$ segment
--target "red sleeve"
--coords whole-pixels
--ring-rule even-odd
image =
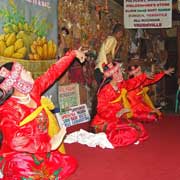
[[[10,110],[9,112],[4,112],[0,111],[4,114],[2,115],[1,113],[1,120],[0,127],[2,131],[3,135],[3,146],[6,147],[10,147],[7,149],[10,149],[14,151],[22,152],[37,153],[42,153],[51,151],[50,138],[47,133],[41,134],[42,133],[37,133],[37,127],[36,129],[37,124],[33,124],[36,123],[33,121],[30,123],[21,127],[18,125],[19,117],[19,112],[15,112]]]
[[[66,53],[66,55],[61,58],[54,64],[42,75],[35,80],[34,87],[32,93],[34,92],[35,93],[40,95],[52,85],[58,77],[60,77],[70,65],[74,59],[76,55],[75,51],[74,50]]]
[[[142,74],[136,77],[129,79],[125,81],[122,81],[122,82],[118,84],[119,89],[124,88],[129,91],[135,89],[144,83],[147,78],[146,74],[144,73],[142,73]]]
[[[162,73],[155,74],[153,79],[148,79],[148,78],[144,81],[143,86],[147,86],[155,83],[165,76],[165,73],[164,72],[160,72]]]

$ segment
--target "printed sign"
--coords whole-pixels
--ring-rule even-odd
[[[59,88],[59,100],[60,112],[64,112],[68,111],[70,107],[79,105],[80,103],[79,86],[79,84],[77,83],[71,83],[73,84],[64,85],[60,85]]]
[[[142,28],[171,28],[172,26],[172,0],[124,0],[124,22],[125,28],[129,29],[133,29],[133,28],[137,29]]]
[[[61,119],[64,123],[66,127],[68,127],[78,124],[90,121],[90,116],[88,111],[87,106],[86,104],[82,104],[78,106],[71,107],[70,110],[62,114],[61,115]]]

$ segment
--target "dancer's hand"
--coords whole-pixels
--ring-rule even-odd
[[[122,109],[116,113],[116,117],[119,118],[124,114],[130,112],[130,109],[128,108],[124,108]]]
[[[66,133],[66,127],[62,127],[61,129],[57,134],[53,136],[50,142],[51,144],[51,150],[56,150],[61,144]]]
[[[166,70],[164,70],[164,73],[167,75],[171,76],[172,74],[172,72],[173,74],[175,69],[172,67],[171,67]]]
[[[80,50],[83,48],[81,47],[77,50],[75,50],[76,54],[76,56],[82,64],[86,59],[87,58],[85,54],[86,52],[87,54],[88,50],[82,50],[84,51]]]

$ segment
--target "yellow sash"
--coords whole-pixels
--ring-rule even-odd
[[[119,101],[123,100],[122,101],[124,108],[127,108],[131,111],[127,113],[127,118],[131,118],[133,114],[131,110],[131,107],[129,102],[127,98],[127,90],[124,88],[122,88],[121,91],[120,96],[115,99],[116,100],[111,101],[111,103],[121,102]]]
[[[144,102],[154,110],[155,110],[156,114],[157,113],[160,117],[161,113],[160,111],[156,111],[156,109],[148,94],[147,91],[148,93],[149,89],[148,87],[145,87],[142,89],[143,90],[136,94],[138,95],[142,95],[144,98]]]
[[[23,120],[21,121],[19,125],[22,126],[30,122],[36,118],[40,112],[44,109],[47,114],[49,120],[48,135],[49,133],[50,137],[52,137],[56,134],[57,134],[60,129],[57,121],[55,117],[51,111],[49,111],[54,109],[54,105],[51,100],[46,97],[42,96],[41,100],[40,103],[41,101],[41,106],[37,107],[38,108]],[[65,148],[63,143],[62,143],[58,150],[62,153],[65,153]]]

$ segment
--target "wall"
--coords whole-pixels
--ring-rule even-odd
[[[109,0],[107,5],[106,1],[98,0],[76,0],[78,1],[68,0],[69,1],[60,0],[58,8],[59,18],[58,23],[59,27],[59,31],[60,37],[62,34],[61,28],[66,27],[69,31],[69,35],[65,39],[65,46],[72,48],[73,47],[77,47],[81,45],[85,47],[89,47],[95,50],[98,49],[101,42],[106,36],[106,35],[110,33],[113,25],[117,22],[123,23],[123,10],[121,6],[114,1]],[[64,43],[60,43],[61,45]]]

